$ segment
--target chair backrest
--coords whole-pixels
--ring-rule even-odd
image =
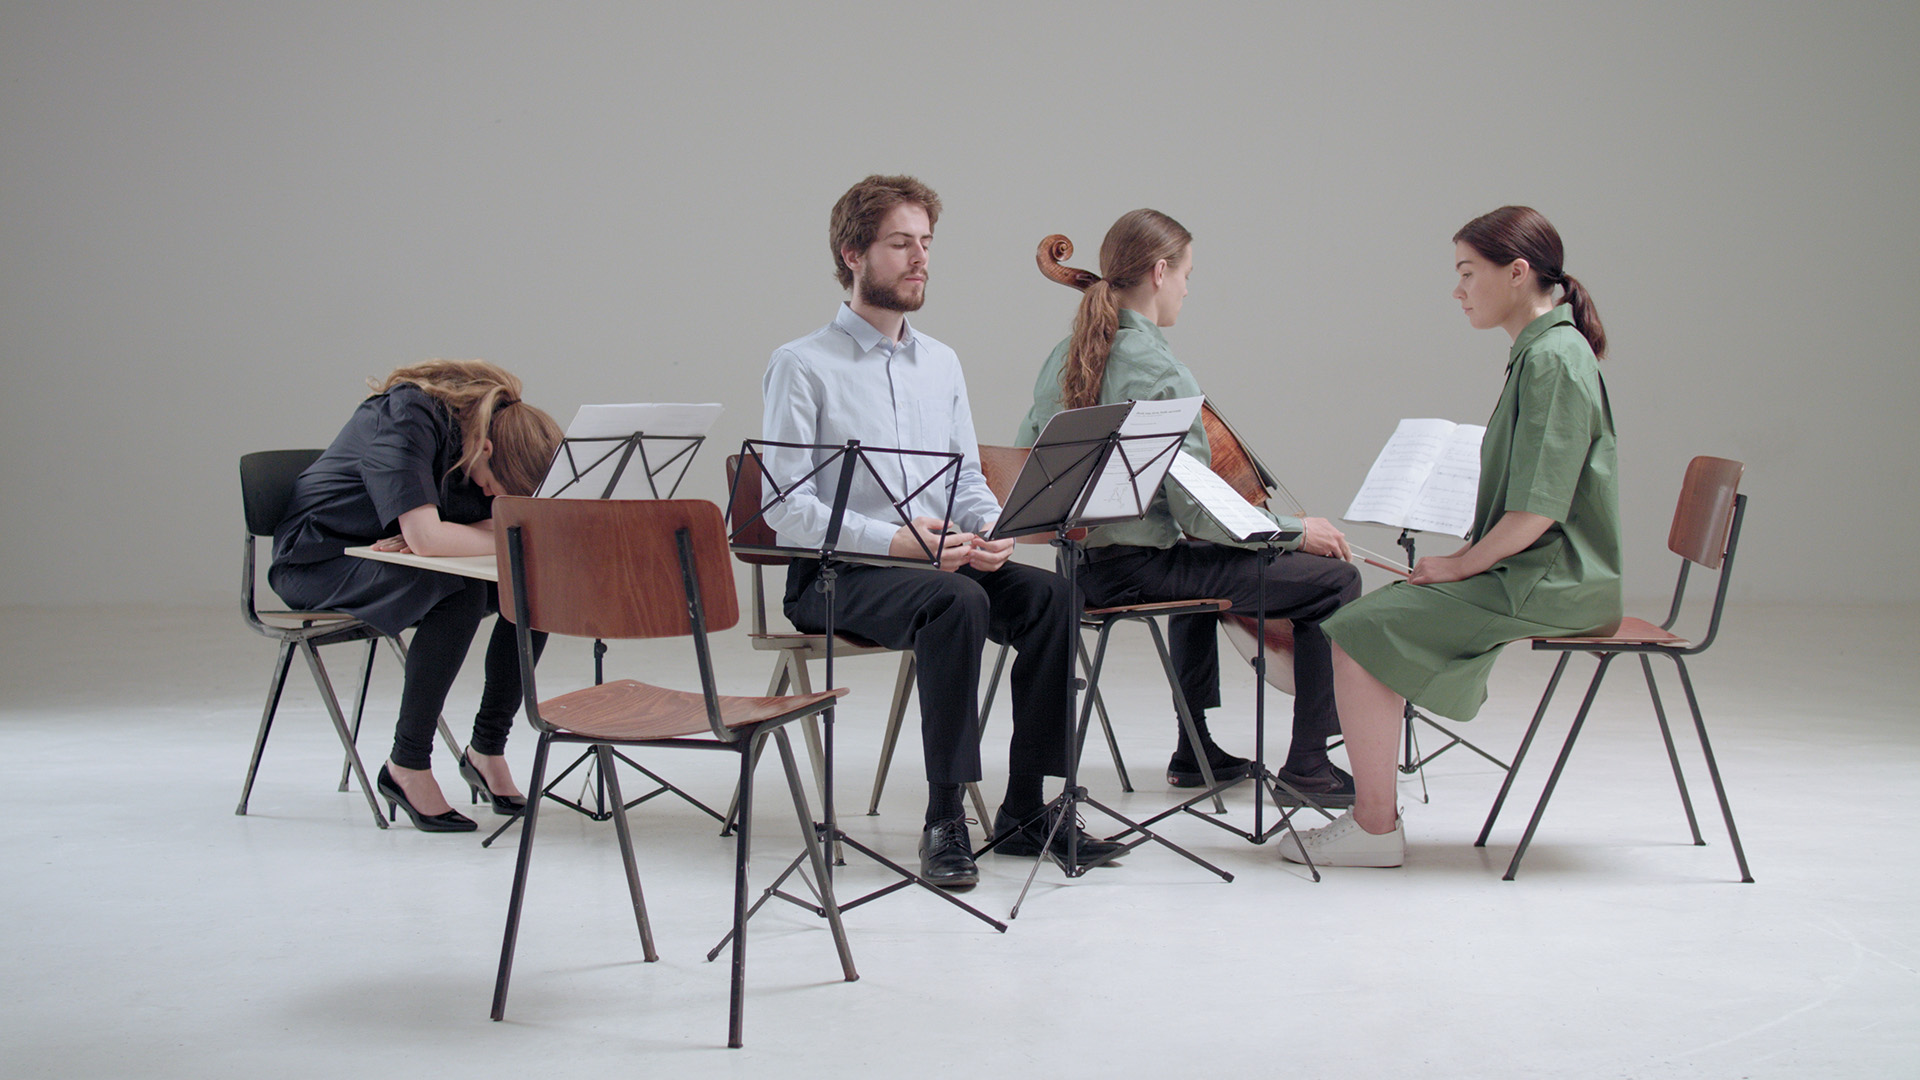
[[[761,514],[764,486],[763,472],[758,459],[735,454],[725,458],[730,503],[727,518],[737,532],[737,541],[744,546],[771,547],[777,544],[777,533]],[[745,563],[759,565],[785,565],[791,561],[787,556],[735,552],[735,556]]]
[[[1709,456],[1697,456],[1687,468],[1669,536],[1668,544],[1671,551],[1708,569],[1718,569],[1727,551],[1729,531],[1744,465],[1740,462]]]
[[[242,455],[240,465],[244,511],[249,534],[257,536],[271,535],[284,517],[295,480],[324,453],[319,448],[263,451]]]
[[[1010,496],[1013,486],[1030,453],[1030,448],[981,444],[978,448],[983,476],[991,490],[1003,505]]]
[[[527,590],[528,626],[535,630],[603,640],[686,636],[693,631],[676,533],[687,530],[707,631],[723,631],[738,624],[739,610],[720,508],[705,500],[625,500],[541,499],[501,496],[492,503],[497,556],[502,571],[501,614],[519,621],[510,581],[509,533],[519,530]]]

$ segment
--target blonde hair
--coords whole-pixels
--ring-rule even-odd
[[[1193,241],[1190,233],[1173,218],[1150,208],[1128,212],[1116,221],[1104,238],[1100,256],[1101,277],[1079,271],[1077,280],[1064,282],[1084,291],[1074,322],[1068,354],[1061,373],[1062,407],[1079,408],[1097,404],[1108,358],[1119,325],[1119,306],[1116,294],[1140,284],[1161,260],[1177,263]]]
[[[530,496],[545,475],[563,434],[549,414],[520,400],[522,381],[500,367],[484,361],[434,359],[396,369],[383,379],[368,379],[368,386],[378,395],[402,384],[414,385],[450,410],[460,431],[463,452],[454,467],[467,473],[485,461],[505,493]],[[485,448],[489,439],[493,445],[490,458]]]

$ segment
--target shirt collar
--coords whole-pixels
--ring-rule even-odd
[[[884,348],[891,353],[897,344],[853,311],[848,303],[842,302],[832,324],[851,336],[864,354],[878,348]],[[903,334],[896,347],[904,348],[914,343],[915,332],[910,322],[903,317]]]
[[[1119,309],[1119,325],[1123,327],[1146,332],[1158,343],[1165,344],[1165,339],[1160,329],[1152,320],[1132,309],[1123,307]]]
[[[1528,348],[1550,328],[1560,325],[1574,325],[1570,305],[1561,304],[1533,320],[1516,338],[1510,351],[1509,366]]]

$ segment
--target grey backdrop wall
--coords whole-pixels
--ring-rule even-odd
[[[1137,205],[1167,210],[1197,234],[1193,288],[1172,345],[1313,511],[1337,516],[1398,417],[1483,419],[1499,388],[1506,337],[1468,329],[1451,298],[1451,232],[1471,216],[1508,201],[1535,204],[1556,221],[1616,343],[1607,373],[1619,424],[1632,592],[1666,589],[1670,568],[1660,546],[1682,465],[1701,451],[1745,459],[1754,505],[1742,594],[1753,598],[1914,599],[1915,581],[1871,557],[1915,534],[1916,351],[1906,315],[1920,270],[1918,4],[1475,4],[535,5],[386,3],[104,5],[8,2],[0,7],[0,484],[0,604],[228,600],[239,531],[234,458],[253,448],[326,443],[362,393],[361,379],[426,356],[485,356],[524,374],[530,398],[565,420],[583,401],[720,400],[719,444],[758,434],[758,379],[771,348],[827,321],[837,300],[824,237],[829,205],[850,182],[873,170],[917,173],[945,198],[923,328],[954,345],[968,366],[982,439],[1009,440],[1040,361],[1069,324],[1074,295],[1033,270],[1037,239],[1063,230],[1090,264],[1110,220]],[[709,449],[689,490],[717,496],[719,450]]]

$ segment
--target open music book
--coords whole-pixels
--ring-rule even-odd
[[[1380,453],[1344,516],[1347,521],[1375,523],[1409,530],[1437,532],[1464,537],[1472,527],[1480,468],[1479,453],[1485,426],[1457,424],[1443,419],[1402,419]]]
[[[1187,491],[1210,517],[1238,541],[1287,541],[1299,534],[1293,530],[1283,530],[1250,503],[1228,483],[1196,458],[1183,452],[1176,455],[1169,471],[1171,478]]]

